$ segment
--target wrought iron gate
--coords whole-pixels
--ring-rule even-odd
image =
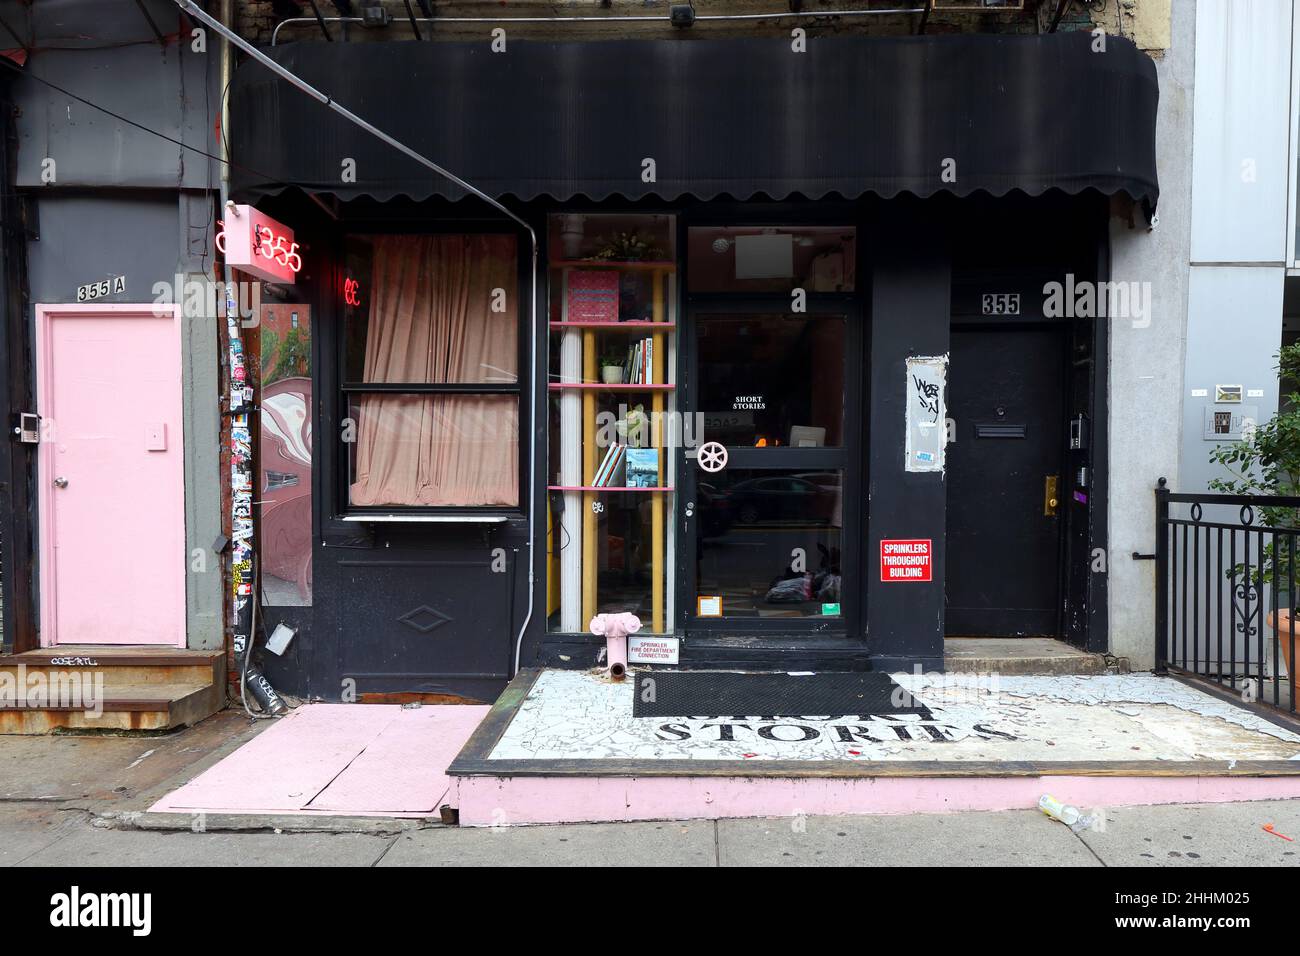
[[[1162,477],[1156,489],[1156,552],[1152,555],[1133,555],[1156,561],[1155,669],[1172,669],[1212,680],[1241,692],[1244,697],[1296,712],[1295,669],[1286,665],[1297,642],[1297,629],[1293,614],[1300,498],[1289,497],[1172,493]]]

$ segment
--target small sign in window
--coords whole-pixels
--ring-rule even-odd
[[[697,617],[722,617],[722,596],[718,595],[713,595],[709,596],[697,596]]]

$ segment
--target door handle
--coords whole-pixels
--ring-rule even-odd
[[[1049,475],[1045,477],[1044,492],[1044,516],[1056,517],[1058,513],[1058,489],[1059,475]]]
[[[66,488],[68,485],[68,478],[60,476],[55,478],[53,481],[54,485],[59,488]]]

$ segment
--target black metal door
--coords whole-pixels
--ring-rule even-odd
[[[947,513],[946,632],[950,635],[1001,636],[1058,635],[1060,613],[1060,516],[1068,505],[1062,498],[1067,489],[1061,467],[1064,451],[1064,362],[1062,334],[1055,328],[986,328],[952,330],[948,402],[956,439],[947,448]]]

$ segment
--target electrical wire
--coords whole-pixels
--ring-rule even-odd
[[[133,120],[20,67],[7,58],[0,56],[0,63],[17,74],[42,84],[82,104],[98,111],[132,127],[208,158],[231,168],[246,172],[270,182],[274,182],[289,186],[300,186],[305,184],[284,181],[251,167],[224,158]]]

